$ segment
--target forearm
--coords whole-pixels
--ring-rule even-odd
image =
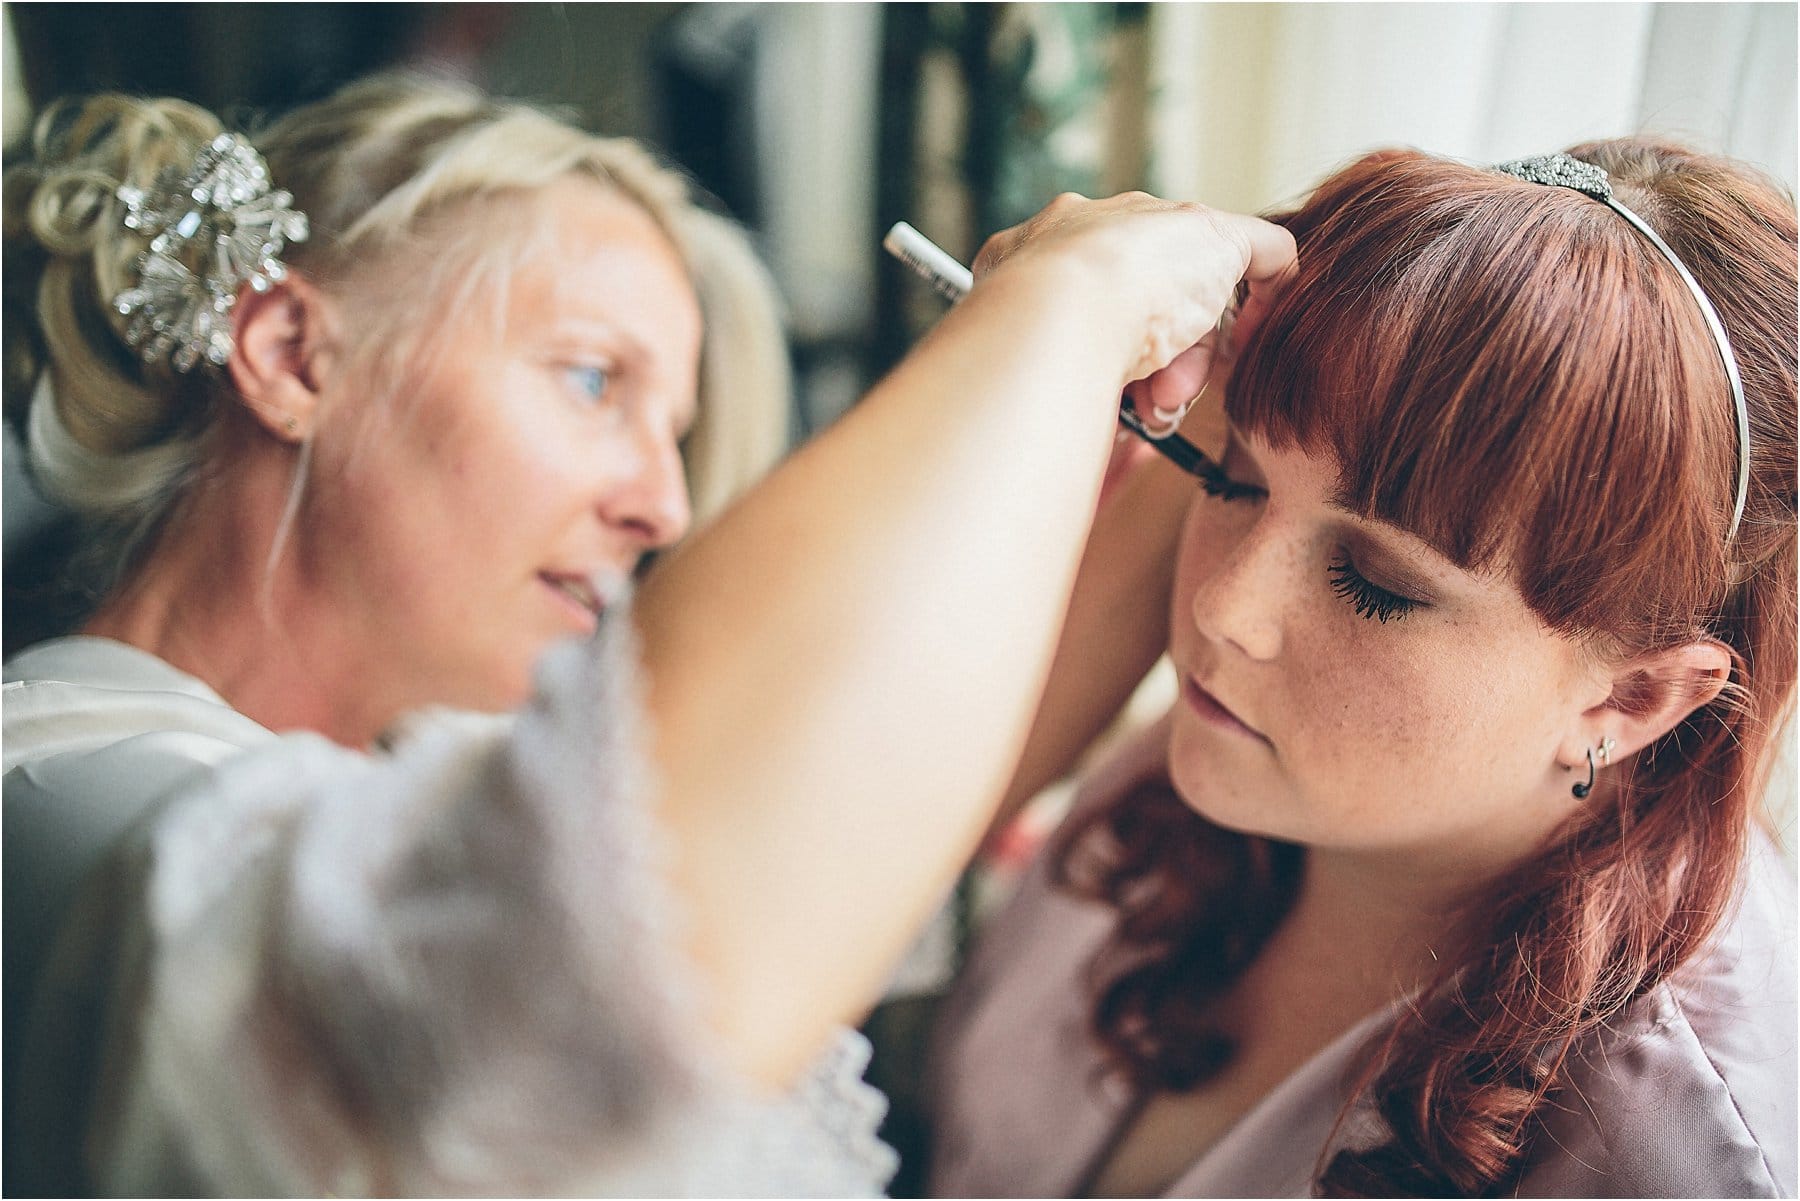
[[[1066,305],[1045,304],[1042,282],[998,272],[864,402],[655,574],[639,604],[662,789],[661,809],[680,849],[675,880],[693,916],[694,952],[716,993],[720,1027],[757,1077],[781,1081],[809,1056],[830,1024],[857,1017],[972,848],[1009,778],[1048,669],[1054,634],[1066,606],[1110,442],[1124,355]]]
[[[997,826],[1013,816],[1021,805],[1072,769],[1077,759],[1114,719],[1167,646],[1169,599],[1181,526],[1195,487],[1193,479],[1161,458],[1143,464],[1103,503],[1082,561],[1043,697],[1019,762],[993,823]]]

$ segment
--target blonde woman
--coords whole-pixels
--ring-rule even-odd
[[[983,826],[1021,747],[1105,468],[1121,386],[1150,375],[1153,396],[1192,392],[1205,356],[1191,354],[1246,274],[1260,297],[1288,271],[1292,243],[1271,225],[1145,198],[1071,199],[993,243],[972,297],[862,405],[656,568],[635,603],[643,700],[619,581],[691,523],[679,448],[729,407],[780,386],[780,347],[760,275],[738,236],[635,145],[589,137],[531,110],[440,85],[393,79],[353,87],[245,141],[179,102],[102,98],[49,116],[32,162],[7,176],[8,266],[35,284],[26,328],[8,331],[7,394],[45,489],[89,514],[117,580],[79,635],[28,649],[8,664],[5,701],[9,1190],[294,1193],[848,1193],[878,1190],[889,1166],[848,1035]]]

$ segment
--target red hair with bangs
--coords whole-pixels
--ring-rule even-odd
[[[1336,1153],[1317,1179],[1324,1195],[1478,1195],[1504,1191],[1528,1165],[1540,1111],[1556,1094],[1570,1050],[1693,957],[1730,907],[1781,721],[1791,712],[1796,662],[1796,223],[1791,199],[1741,165],[1646,138],[1574,147],[1572,152],[1608,171],[1619,198],[1658,230],[1695,275],[1718,311],[1740,365],[1751,421],[1751,488],[1741,528],[1727,545],[1738,457],[1733,403],[1718,353],[1692,297],[1666,259],[1616,212],[1588,197],[1413,152],[1377,152],[1340,171],[1284,221],[1300,245],[1300,275],[1244,348],[1226,398],[1232,421],[1274,443],[1335,461],[1344,507],[1413,532],[1466,570],[1505,572],[1546,625],[1618,659],[1702,638],[1725,644],[1734,664],[1726,690],[1637,755],[1613,805],[1587,808],[1467,908],[1460,943],[1418,1001],[1369,1052],[1363,1081],[1387,1126],[1388,1141],[1367,1151]],[[1206,1018],[1287,913],[1304,869],[1304,848],[1217,828],[1187,808],[1164,779],[1141,786],[1065,828],[1051,852],[1062,885],[1119,909],[1119,927],[1095,962],[1094,1033],[1138,1088],[1186,1091],[1216,1073],[1232,1055],[1231,1039]]]

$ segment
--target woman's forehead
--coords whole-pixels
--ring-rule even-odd
[[[651,215],[629,198],[597,183],[573,180],[540,199],[543,222],[529,239],[509,288],[511,314],[525,332],[611,330],[650,347],[680,354],[698,349],[701,319],[698,299],[678,248]]]

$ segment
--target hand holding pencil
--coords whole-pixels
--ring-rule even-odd
[[[1293,243],[1284,230],[1258,219],[1203,210],[1211,216],[1224,238],[1213,237],[1208,246],[1218,263],[1205,263],[1219,274],[1218,309],[1192,304],[1169,313],[1162,329],[1152,333],[1138,366],[1160,363],[1129,382],[1121,398],[1119,422],[1190,474],[1203,474],[1210,460],[1177,432],[1190,406],[1202,395],[1212,367],[1220,317],[1240,278],[1247,280],[1259,310],[1265,309],[1293,269]],[[1190,213],[1199,206],[1169,204],[1139,193],[1094,203],[1072,195],[1061,197],[1032,220],[994,236],[984,246],[973,273],[904,221],[888,230],[883,246],[954,303],[974,287],[975,277],[995,270],[1030,240],[1071,236],[1087,223],[1116,220],[1117,209],[1136,210],[1150,216],[1160,213]]]

